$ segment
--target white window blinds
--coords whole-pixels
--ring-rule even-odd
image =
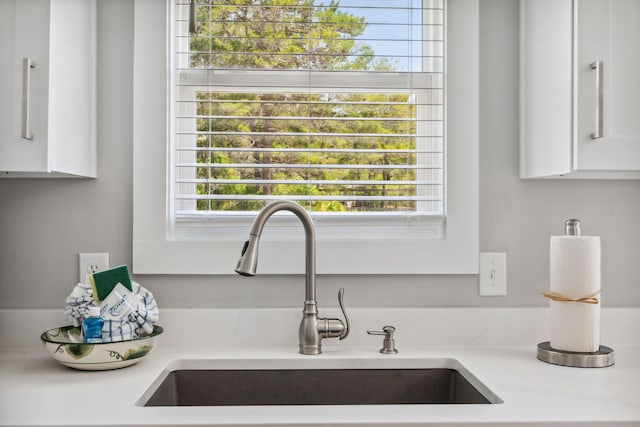
[[[300,203],[315,214],[389,214],[439,216],[444,214],[444,99],[444,0],[190,0],[177,0],[175,7],[174,57],[175,73],[174,132],[170,175],[173,209],[177,218],[238,214],[259,210],[272,199],[289,199]]]

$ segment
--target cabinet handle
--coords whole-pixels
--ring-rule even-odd
[[[21,133],[22,139],[33,140],[33,134],[30,128],[30,85],[31,69],[35,67],[35,63],[29,58],[23,58],[23,80],[22,103],[22,135]]]
[[[599,60],[591,64],[591,69],[596,71],[596,92],[597,100],[595,114],[596,121],[595,122],[595,132],[591,134],[591,139],[599,139],[603,137],[603,99],[604,95],[603,90],[603,61]]]

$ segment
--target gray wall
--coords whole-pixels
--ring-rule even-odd
[[[507,252],[508,297],[478,297],[478,276],[320,276],[318,295],[322,308],[335,305],[335,291],[343,285],[346,289],[346,304],[352,306],[541,306],[548,304],[538,294],[548,288],[548,247],[550,235],[561,233],[563,220],[572,217],[581,218],[586,234],[600,235],[602,239],[603,301],[604,306],[640,306],[640,181],[523,181],[518,178],[518,24],[518,6],[516,0],[481,0],[480,244],[483,252]],[[110,252],[111,265],[131,264],[132,214],[132,48],[133,2],[129,0],[105,1],[99,2],[99,69],[98,134],[99,178],[95,180],[36,179],[0,180],[0,308],[63,308],[65,299],[77,281],[77,252]],[[235,307],[300,306],[303,298],[302,278],[297,276],[261,276],[251,279],[232,276],[136,276],[137,280],[152,291],[162,307]]]

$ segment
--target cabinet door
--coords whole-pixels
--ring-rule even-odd
[[[640,0],[582,0],[577,2],[577,81],[577,121],[576,132],[577,156],[575,165],[577,170],[640,170],[640,47]],[[591,65],[599,62],[598,69]],[[601,136],[594,135],[600,130]]]
[[[0,0],[0,98],[0,171],[47,171],[47,145],[49,53],[49,2],[45,0],[30,1],[12,0]],[[28,99],[24,97],[26,73],[23,68],[24,58],[29,58],[33,63],[34,67],[27,71],[29,75]],[[23,123],[25,119],[29,121],[28,133],[33,135],[33,139],[23,138]]]

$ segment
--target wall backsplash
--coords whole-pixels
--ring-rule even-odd
[[[479,297],[477,276],[320,276],[317,281],[320,308],[334,308],[337,288],[346,287],[345,305],[362,307],[473,306],[543,306],[549,304],[538,293],[548,289],[549,235],[563,233],[563,220],[572,217],[581,218],[584,234],[601,235],[603,300],[605,306],[640,306],[640,181],[576,181],[549,180],[523,181],[518,178],[518,2],[511,0],[483,0],[480,4],[481,105],[480,150],[480,250],[490,252],[507,252],[508,297]],[[132,74],[133,0],[99,1],[98,20],[98,180],[54,179],[0,179],[0,308],[55,308],[64,306],[64,300],[77,281],[77,252],[109,252],[112,265],[131,264],[132,213]],[[298,307],[304,295],[303,278],[299,276],[259,276],[249,280],[232,274],[228,276],[136,276],[136,280],[152,291],[162,307]]]

